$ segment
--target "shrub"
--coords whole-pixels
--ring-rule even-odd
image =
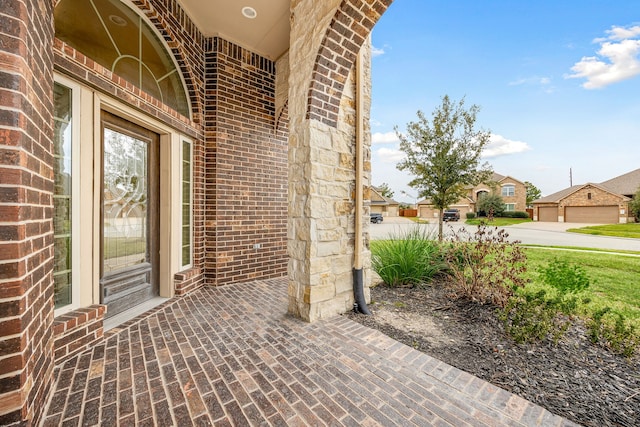
[[[524,286],[527,281],[524,277],[526,270],[526,256],[517,242],[507,241],[508,233],[503,229],[492,228],[481,224],[473,235],[468,232],[464,228],[453,234],[446,248],[446,258],[448,269],[455,295],[459,298],[467,298],[480,303],[491,303],[504,307],[517,288]]]
[[[500,214],[501,215],[495,215],[505,218],[529,218],[529,216],[527,212],[519,211],[505,211]]]
[[[469,219],[474,219],[476,216],[477,215],[473,212],[467,212],[466,214],[466,218]]]
[[[545,339],[550,336],[555,343],[561,338],[571,324],[570,317],[561,315],[574,313],[577,307],[577,298],[573,296],[566,298],[561,296],[549,297],[545,289],[534,293],[523,292],[513,296],[499,314],[499,318],[504,322],[506,332],[518,343],[522,343]]]
[[[531,295],[525,292],[511,298],[500,315],[508,334],[517,342],[527,342],[544,339],[549,336],[556,342],[566,331],[571,324],[571,316],[576,313],[578,305],[578,298],[577,293],[589,287],[590,281],[584,269],[576,265],[569,265],[566,261],[555,258],[548,266],[539,268],[538,272],[542,281],[555,290],[555,295],[549,295],[544,289]]]
[[[640,345],[640,333],[637,332],[635,326],[626,320],[622,314],[612,311],[608,306],[595,312],[586,324],[590,340],[594,343],[600,343],[611,349],[614,352],[629,357],[633,356]]]
[[[391,286],[413,286],[431,281],[434,276],[442,272],[446,266],[443,260],[442,253],[439,245],[428,232],[415,226],[405,234],[393,236],[388,240],[375,241],[371,243],[372,261],[372,267],[385,283]]]

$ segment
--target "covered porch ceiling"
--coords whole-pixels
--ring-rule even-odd
[[[179,2],[195,24],[205,36],[218,36],[226,40],[233,42],[270,59],[275,60],[288,50],[289,46],[290,20],[290,0],[179,0]]]

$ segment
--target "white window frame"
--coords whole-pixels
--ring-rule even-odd
[[[515,185],[513,184],[503,184],[502,187],[501,195],[504,197],[514,197],[515,195]],[[512,189],[512,194],[509,194],[509,190]]]
[[[190,156],[189,163],[189,175],[190,173],[189,181],[190,185],[189,204],[191,213],[189,219],[189,248],[190,246],[189,263],[184,264],[182,260],[182,250],[185,242],[182,239],[182,226],[184,225],[182,221],[182,208],[180,212],[181,225],[180,242],[180,262],[182,269],[188,269],[192,267],[193,261],[193,156],[193,147],[194,145],[192,140],[182,136],[180,147],[180,194],[181,207],[184,199],[183,188],[182,184],[184,180],[182,164],[184,160],[183,155],[184,151],[183,148],[183,144],[189,144],[190,148],[189,152]]]
[[[71,90],[71,111],[72,115],[71,130],[71,175],[72,179],[71,190],[71,200],[72,204],[71,213],[71,264],[72,268],[71,275],[71,303],[54,310],[54,316],[56,317],[76,309],[80,306],[80,287],[81,279],[80,258],[81,250],[80,239],[81,217],[80,213],[81,193],[80,183],[81,183],[81,158],[80,144],[81,136],[80,132],[81,128],[81,99],[82,87],[74,81],[56,74],[53,81]]]
[[[505,211],[510,212],[515,212],[515,203],[505,203]]]

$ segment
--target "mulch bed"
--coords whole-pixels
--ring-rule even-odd
[[[556,414],[586,426],[640,426],[640,356],[628,360],[588,341],[581,325],[573,326],[557,344],[548,341],[530,344],[517,344],[509,339],[495,313],[495,308],[466,301],[453,301],[444,286],[434,285],[418,288],[392,288],[382,285],[371,288],[371,316],[348,314],[351,319],[382,332],[395,339],[537,404]]]

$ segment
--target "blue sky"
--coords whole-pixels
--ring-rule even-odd
[[[395,0],[373,29],[371,132],[372,136],[372,179],[374,186],[388,182],[398,201],[415,202],[401,191],[417,197],[417,191],[405,185],[411,178],[394,166],[402,156],[393,129],[397,125],[402,132],[407,123],[417,119],[416,112],[421,109],[429,118],[445,94],[457,102],[464,96],[467,107],[476,103],[481,109],[475,125],[492,133],[492,143],[483,155],[496,172],[534,183],[546,196],[569,186],[570,168],[574,184],[601,182],[640,167],[640,1],[634,0],[452,0],[448,1],[418,0]]]

